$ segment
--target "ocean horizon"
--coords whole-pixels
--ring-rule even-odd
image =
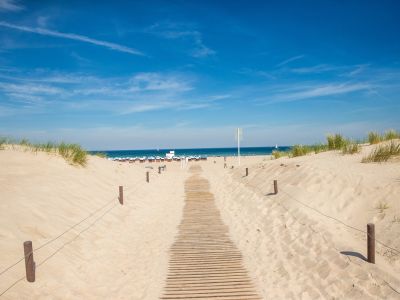
[[[225,147],[223,148],[194,148],[176,149],[172,148],[166,149],[158,149],[136,150],[101,150],[89,151],[90,154],[95,154],[102,153],[106,154],[108,158],[113,158],[120,157],[118,158],[137,157],[148,157],[157,156],[164,157],[170,151],[175,151],[175,156],[200,156],[207,157],[230,156],[237,156],[237,147]],[[246,147],[240,148],[240,152],[241,156],[250,156],[267,155],[271,155],[273,150],[285,151],[291,148],[290,146],[281,146],[277,148],[275,147]]]

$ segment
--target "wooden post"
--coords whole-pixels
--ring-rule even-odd
[[[28,282],[34,282],[35,280],[35,263],[33,258],[33,254],[32,241],[25,241],[23,244],[24,248],[25,264],[26,274],[26,278]]]
[[[149,184],[149,171],[147,171],[146,174],[146,180]]]
[[[274,180],[274,193],[277,194],[278,194],[278,185],[277,180]]]
[[[158,173],[161,174],[161,166],[159,166],[158,169]]]
[[[123,204],[123,199],[124,201],[123,196],[123,186],[119,186],[119,201],[122,206]]]
[[[246,178],[248,175],[248,168],[246,168]]]
[[[368,223],[367,226],[367,259],[369,263],[371,263],[375,264],[375,228],[373,223]]]

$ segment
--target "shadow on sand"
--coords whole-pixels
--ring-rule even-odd
[[[340,253],[347,256],[351,256],[359,258],[365,261],[367,261],[367,258],[363,255],[357,252],[351,251],[341,251]]]

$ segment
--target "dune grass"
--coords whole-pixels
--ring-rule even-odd
[[[272,156],[276,159],[283,157],[288,157],[289,155],[289,151],[281,151],[275,150],[273,151],[272,152]]]
[[[4,145],[8,144],[8,139],[4,137],[0,137],[0,150],[4,149]]]
[[[393,129],[389,129],[391,130],[386,131],[383,136],[383,139],[386,141],[395,139],[399,139],[400,137],[400,133]]]
[[[349,142],[345,144],[342,148],[342,154],[355,154],[360,152],[361,150],[361,149],[360,145],[356,142],[349,141]]]
[[[389,209],[389,205],[385,202],[384,201],[380,201],[376,206],[375,208],[378,210],[379,210],[380,213],[384,213],[385,210]]]
[[[376,162],[385,162],[389,160],[391,158],[400,156],[400,143],[398,142],[392,141],[388,144],[385,144],[377,146],[368,156],[363,158],[362,161],[363,163]]]
[[[316,154],[323,152],[325,152],[329,150],[327,144],[323,144],[322,143],[318,144],[315,144],[311,146],[310,146],[313,150],[315,153]]]
[[[333,135],[328,135],[327,138],[327,145],[329,150],[341,150],[348,142],[349,141],[340,134],[335,134]]]
[[[107,154],[103,152],[95,152],[97,153],[92,154],[101,158],[107,158]]]
[[[59,155],[65,159],[69,163],[75,165],[85,166],[87,162],[87,153],[80,145],[76,144],[68,144],[63,142],[59,144],[51,142],[43,143],[31,143],[28,139],[14,140],[6,138],[0,138],[0,149],[6,145],[10,145],[13,147],[16,145],[22,146],[25,151],[39,152],[54,153]]]
[[[381,140],[381,135],[379,133],[375,132],[369,132],[368,135],[368,142],[371,144],[376,144],[380,142],[381,142],[382,138]]]
[[[291,150],[290,152],[290,156],[293,157],[297,157],[306,155],[314,152],[313,148],[311,146],[303,145],[294,145]]]

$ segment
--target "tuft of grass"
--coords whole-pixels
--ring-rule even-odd
[[[382,145],[380,145],[367,156],[362,159],[363,164],[364,163],[373,162],[385,162],[389,160],[392,157],[400,156],[400,143],[396,143],[393,141],[391,141],[390,144]]]
[[[369,132],[368,135],[368,140],[370,144],[375,144],[379,143],[382,139],[380,135],[378,134],[380,133],[374,132]]]
[[[71,144],[61,143],[61,144],[54,148],[65,160],[73,164],[85,166],[87,162],[87,152],[83,149],[82,149],[80,145],[76,144]]]
[[[4,137],[0,137],[0,150],[4,149],[4,145],[8,143],[8,139]]]
[[[393,129],[389,129],[391,130],[386,131],[383,136],[383,139],[386,140],[391,140],[400,138],[400,133]]]
[[[97,152],[93,155],[100,157],[101,158],[107,158],[107,154],[103,152]]]
[[[339,150],[343,148],[348,142],[341,134],[336,134],[334,135],[328,135],[327,137],[328,149],[331,150]]]
[[[328,151],[328,145],[324,144],[320,143],[322,144],[315,144],[311,146],[311,147],[315,153],[316,154],[323,152]]]
[[[25,139],[15,142],[8,139],[0,138],[0,149],[3,144],[8,143],[15,144],[23,146],[24,149],[29,150],[33,152],[38,152],[38,151],[57,154],[64,158],[66,161],[72,164],[77,165],[85,166],[87,162],[87,153],[80,145],[76,144],[68,144],[63,142],[59,144],[51,142],[43,143],[31,143],[29,140]]]
[[[290,151],[291,157],[295,157],[307,155],[308,154],[314,152],[312,147],[308,146],[298,145],[294,145]]]
[[[19,144],[23,146],[30,146],[30,142],[26,139],[23,139],[19,141]]]
[[[280,158],[281,157],[289,156],[289,152],[285,151],[281,151],[276,150],[272,151],[272,156],[276,159]]]
[[[375,208],[378,210],[379,210],[380,213],[382,213],[387,209],[389,208],[389,205],[385,202],[384,201],[380,201]]]
[[[355,154],[360,152],[361,150],[360,145],[356,142],[349,142],[343,146],[342,150],[342,154]]]

